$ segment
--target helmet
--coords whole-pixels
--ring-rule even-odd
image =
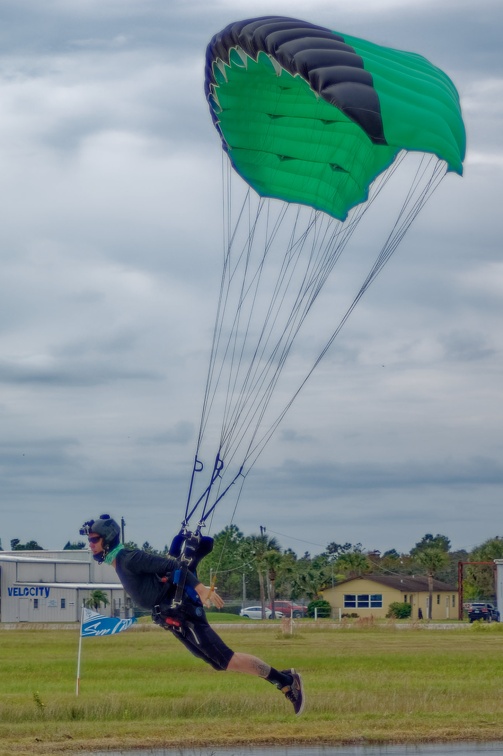
[[[107,514],[102,514],[98,519],[86,521],[80,530],[80,535],[87,535],[92,532],[101,536],[103,540],[104,550],[101,555],[96,555],[98,561],[102,561],[108,552],[118,546],[120,539],[121,530],[119,524]]]

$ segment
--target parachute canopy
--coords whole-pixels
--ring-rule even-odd
[[[207,48],[205,89],[211,114],[229,161],[224,154],[222,223],[223,267],[200,424],[183,528],[197,511],[200,530],[219,502],[231,489],[239,500],[244,481],[298,395],[335,340],[357,304],[390,259],[417,216],[449,170],[461,175],[465,146],[465,135],[457,91],[447,75],[420,56],[387,48],[290,18],[267,17],[235,22],[213,37]],[[308,329],[316,312],[316,328]]]
[[[235,169],[260,195],[308,205],[344,221],[351,207],[366,200],[370,183],[393,162],[399,151],[406,150],[433,153],[447,163],[449,169],[461,174],[465,148],[465,134],[457,91],[448,76],[420,55],[384,47],[299,20],[271,16],[232,23],[213,38],[207,48],[206,65],[206,93],[214,123]]]

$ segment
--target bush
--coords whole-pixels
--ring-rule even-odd
[[[475,620],[471,625],[471,629],[476,632],[496,632],[503,633],[503,622],[488,622],[481,620]]]
[[[389,605],[389,610],[385,617],[389,618],[402,619],[406,619],[411,617],[412,609],[412,605],[408,603],[402,602],[394,602]]]
[[[317,609],[317,618],[329,618],[331,615],[331,606],[329,602],[323,599],[319,599],[309,602],[307,612],[309,618],[314,618],[315,614],[315,609]]]

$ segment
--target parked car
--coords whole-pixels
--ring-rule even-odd
[[[296,618],[305,617],[307,616],[307,606],[301,604],[297,604],[290,601],[280,600],[276,600],[274,604],[276,616],[278,616],[278,612],[284,616]],[[272,609],[272,605],[270,603],[267,608]]]
[[[468,616],[470,623],[478,620],[489,621],[499,621],[500,613],[494,605],[490,603],[479,602],[475,602],[471,604]]]
[[[261,606],[252,606],[240,610],[240,616],[247,618],[254,619],[262,619],[262,611]],[[272,611],[266,607],[265,612],[267,619],[270,619],[272,615]],[[283,616],[281,612],[276,611],[275,614],[278,619]]]

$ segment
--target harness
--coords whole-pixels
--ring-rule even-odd
[[[210,553],[213,547],[213,539],[208,536],[203,536],[198,528],[194,533],[182,528],[179,534],[174,537],[169,550],[169,555],[180,562],[180,567],[171,575],[159,579],[165,583],[170,582],[176,587],[174,595],[169,605],[155,605],[152,612],[152,620],[164,629],[181,634],[184,638],[190,632],[196,644],[201,645],[190,616],[204,616],[204,612],[198,595],[192,587],[186,585],[187,572],[190,570],[194,575],[198,565],[204,556]]]
[[[194,590],[190,587],[186,588],[186,577],[189,570],[197,576],[197,568],[201,560],[213,550],[213,540],[211,537],[202,535],[198,526],[195,533],[182,528],[179,534],[175,536],[170,547],[169,552],[170,556],[179,560],[180,564],[180,568],[176,570],[173,576],[173,582],[176,586],[176,590],[172,605],[173,608],[181,606],[184,599],[184,594],[188,593],[189,597],[196,601],[200,601]]]

